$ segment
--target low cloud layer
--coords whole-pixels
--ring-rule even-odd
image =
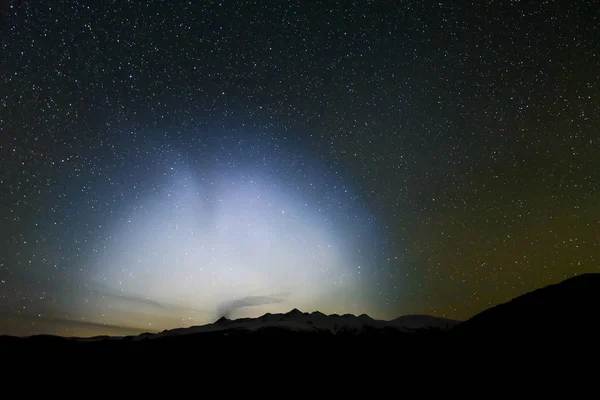
[[[263,305],[280,303],[286,300],[288,293],[283,293],[281,294],[272,295],[264,296],[249,296],[238,299],[228,302],[223,303],[219,306],[218,310],[218,314],[219,318],[223,317],[230,318],[233,312],[241,308],[248,307]]]

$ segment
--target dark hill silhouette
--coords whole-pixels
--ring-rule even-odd
[[[541,338],[556,337],[600,337],[600,273],[588,273],[569,278],[559,283],[535,290],[515,298],[507,302],[486,310],[459,324],[450,331],[452,335],[482,338],[486,337],[495,336],[506,338],[515,337],[537,337]]]

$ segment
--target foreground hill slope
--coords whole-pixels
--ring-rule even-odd
[[[567,336],[590,337],[594,335],[600,336],[600,273],[588,273],[569,278],[559,283],[535,290],[515,298],[506,303],[488,309],[459,324],[451,330],[452,334],[459,336],[481,337],[500,336],[505,338],[531,336],[541,338]]]

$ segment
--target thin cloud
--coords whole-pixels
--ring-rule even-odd
[[[146,329],[122,325],[109,324],[95,321],[89,321],[77,319],[54,317],[49,317],[41,315],[35,315],[21,312],[19,313],[11,311],[0,310],[0,318],[15,318],[33,322],[44,323],[62,327],[90,329],[91,330],[98,330],[99,327],[103,330],[112,330],[127,335],[139,334],[149,332],[153,332]]]
[[[154,300],[134,293],[128,293],[113,289],[110,286],[97,283],[92,284],[91,292],[96,294],[113,300],[147,306],[174,313],[180,312],[181,313],[186,313],[190,312],[207,314],[208,311],[186,306]]]
[[[232,313],[236,310],[245,307],[249,307],[261,305],[273,304],[280,303],[286,300],[288,293],[283,293],[278,295],[256,296],[248,296],[221,304],[218,309],[219,317],[224,317],[229,318]]]

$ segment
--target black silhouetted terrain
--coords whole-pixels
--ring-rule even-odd
[[[507,338],[532,337],[542,339],[552,337],[558,338],[575,337],[600,337],[600,273],[589,273],[573,277],[559,283],[529,292],[510,301],[488,309],[461,323],[452,329],[451,333],[459,336],[483,338],[493,336]]]
[[[81,338],[65,338],[47,335],[39,335],[25,338],[7,337],[0,338],[0,345],[6,349],[65,350],[85,350],[184,351],[209,349],[223,345],[229,346],[240,344],[244,346],[261,344],[271,348],[288,343],[312,344],[355,343],[407,343],[416,338],[428,338],[438,335],[456,325],[458,321],[421,315],[409,315],[390,321],[375,320],[366,315],[326,315],[320,312],[304,313],[295,309],[285,314],[266,314],[257,318],[244,318],[232,320],[222,317],[212,324],[167,330],[156,334],[145,333],[137,336]]]
[[[287,354],[302,357],[307,349],[354,350],[361,348],[386,354],[392,351],[405,355],[411,352],[420,356],[426,351],[430,354],[448,350],[457,355],[465,350],[465,345],[493,337],[500,340],[485,343],[502,346],[514,339],[525,338],[563,340],[569,338],[583,339],[600,337],[600,274],[584,274],[526,294],[480,313],[462,323],[456,321],[421,315],[404,316],[391,321],[379,321],[364,315],[326,315],[318,312],[304,313],[295,309],[285,314],[266,314],[260,317],[231,320],[224,317],[212,324],[164,331],[160,333],[121,337],[71,338],[43,335],[22,338],[6,336],[0,337],[0,353],[29,351],[38,352],[50,351],[63,353],[70,351],[84,355],[88,349],[99,354],[129,351],[153,354],[204,354],[224,350],[249,350],[261,354]]]

